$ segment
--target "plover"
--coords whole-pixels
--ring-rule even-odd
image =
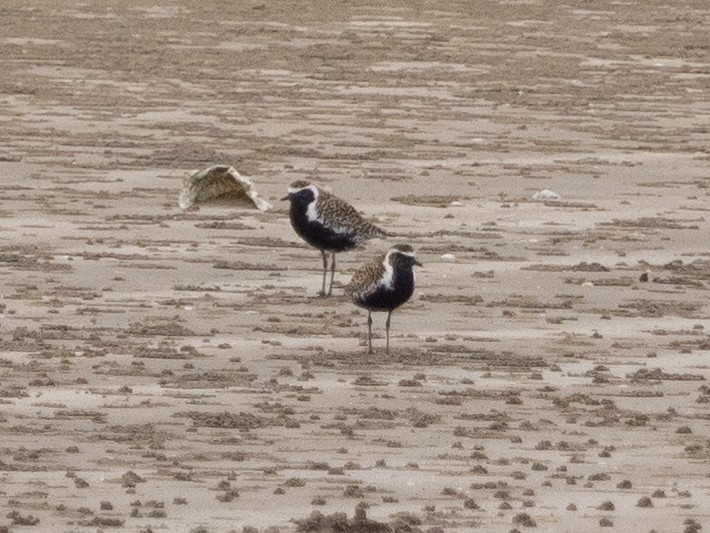
[[[371,312],[376,311],[387,311],[386,328],[386,353],[389,354],[389,335],[391,315],[394,310],[409,300],[413,293],[415,285],[414,265],[423,266],[416,258],[412,246],[405,244],[399,244],[392,247],[386,254],[378,256],[355,272],[350,283],[344,290],[349,295],[354,304],[368,310],[368,353],[372,354],[372,321]]]
[[[287,196],[281,200],[290,200],[290,221],[296,233],[310,245],[320,250],[323,262],[322,296],[331,295],[336,264],[336,253],[349,250],[361,245],[367,240],[378,237],[385,237],[387,233],[364,219],[355,208],[344,200],[305,181],[297,181],[292,183]],[[326,294],[326,278],[328,266],[327,252],[332,255],[330,285]]]

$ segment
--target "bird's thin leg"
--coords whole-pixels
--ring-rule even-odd
[[[389,337],[390,327],[391,311],[388,311],[388,313],[386,321],[386,352],[388,356],[389,354]]]
[[[368,344],[369,348],[368,350],[368,354],[373,354],[372,343],[372,322],[371,313],[372,312],[368,311]]]
[[[322,289],[320,293],[320,296],[325,296],[326,294],[325,289],[326,285],[327,267],[328,266],[327,261],[327,256],[325,251],[320,249],[321,253],[323,262],[323,270]]]
[[[335,252],[332,252],[331,272],[330,285],[328,293],[329,297],[332,294],[332,290],[336,265],[336,256]]]

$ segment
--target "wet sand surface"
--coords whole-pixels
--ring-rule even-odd
[[[167,4],[139,0],[85,3],[4,1],[0,7],[0,283],[0,529],[31,532],[134,531],[325,531],[311,512],[353,514],[358,507],[393,531],[621,531],[694,532],[710,527],[710,433],[708,189],[710,185],[710,7],[704,0],[648,1],[490,2],[230,2],[183,0]],[[396,236],[340,256],[334,298],[320,299],[320,256],[293,233],[282,196],[295,179],[309,179],[343,197]],[[366,314],[345,300],[342,289],[357,266],[397,241],[410,243],[423,263],[413,299],[393,315],[391,356],[384,355],[384,314],[375,314],[375,356],[366,355]],[[248,175],[275,209],[264,212],[226,205],[181,211],[176,202],[185,176],[218,162]],[[543,189],[557,192],[559,199],[532,196]]]

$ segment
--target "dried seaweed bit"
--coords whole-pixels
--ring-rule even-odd
[[[259,197],[252,181],[248,178],[241,176],[237,170],[230,166],[222,165],[216,165],[203,170],[199,171],[185,179],[183,189],[178,200],[179,206],[183,209],[187,209],[201,203],[226,203],[232,205],[242,205],[256,208],[262,211],[271,209],[271,204]]]

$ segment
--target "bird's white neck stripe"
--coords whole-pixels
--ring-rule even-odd
[[[392,289],[394,285],[394,270],[390,262],[391,251],[388,251],[383,261],[383,265],[385,272],[383,276],[380,281],[380,285],[384,286],[385,288]]]
[[[318,214],[317,209],[317,198],[307,205],[306,213],[307,219],[311,222],[321,221]]]

